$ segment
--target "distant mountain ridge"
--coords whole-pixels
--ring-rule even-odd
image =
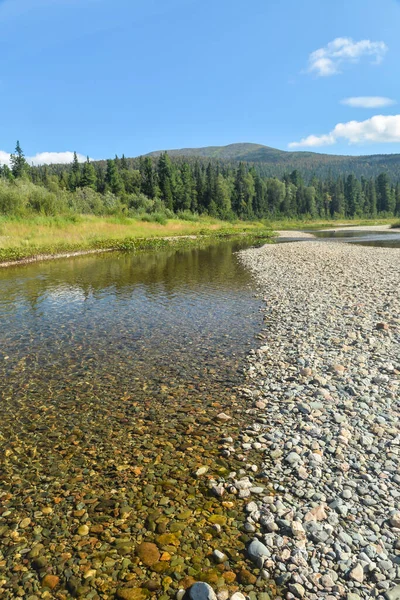
[[[184,158],[206,158],[234,162],[238,161],[256,163],[265,168],[266,173],[280,175],[291,170],[297,169],[305,175],[310,175],[314,174],[327,176],[330,172],[334,175],[353,173],[358,176],[372,177],[386,171],[394,180],[400,180],[400,154],[383,154],[359,156],[333,155],[303,151],[285,151],[259,144],[251,143],[236,143],[223,146],[213,146],[198,148],[189,148],[166,150],[171,157]],[[166,151],[160,150],[147,154],[147,156],[156,157]]]

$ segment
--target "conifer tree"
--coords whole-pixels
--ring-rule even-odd
[[[175,186],[175,182],[172,175],[172,164],[169,155],[165,152],[160,155],[158,162],[158,181],[160,190],[161,198],[165,204],[168,209],[173,210],[174,206],[174,196],[176,193]]]
[[[20,178],[27,171],[28,167],[24,154],[19,141],[17,141],[16,144],[15,153],[10,156],[11,169],[12,173],[15,178]]]
[[[391,206],[391,192],[389,179],[387,173],[381,173],[376,180],[377,206],[378,212],[393,212],[390,210]]]
[[[71,191],[75,191],[80,185],[80,179],[81,175],[80,166],[76,152],[74,152],[72,165],[71,168],[69,175],[69,188]]]
[[[156,176],[155,172],[153,171],[153,167],[152,162],[150,157],[146,157],[140,161],[140,169],[142,180],[141,191],[147,196],[152,199],[156,198],[157,193]]]
[[[119,172],[117,168],[116,161],[111,159],[107,160],[107,169],[105,177],[105,182],[110,191],[117,196],[123,192],[123,183]]]
[[[96,190],[96,172],[94,167],[91,163],[88,156],[87,159],[83,166],[81,178],[80,183],[80,187],[89,187]]]
[[[123,154],[121,158],[120,165],[121,170],[128,170],[129,168],[128,162],[124,154]]]

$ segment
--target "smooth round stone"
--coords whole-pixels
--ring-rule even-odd
[[[199,582],[192,585],[189,589],[189,596],[190,600],[217,600],[217,597],[213,589],[209,584],[203,582]]]

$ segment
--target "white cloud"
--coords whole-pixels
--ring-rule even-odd
[[[343,63],[357,63],[364,56],[369,56],[373,58],[373,63],[379,65],[388,49],[384,42],[380,41],[376,42],[368,40],[361,40],[356,42],[351,38],[336,38],[324,47],[310,53],[308,71],[314,73],[318,76],[329,76],[337,74],[341,72],[340,68]]]
[[[10,155],[9,153],[5,152],[0,150],[0,165],[6,164],[9,165]]]
[[[394,115],[388,116],[380,115],[376,115],[371,118],[363,121],[350,121],[346,123],[338,123],[330,133],[318,136],[311,135],[297,142],[293,142],[289,144],[289,148],[308,147],[314,147],[335,144],[339,139],[343,139],[347,141],[351,144],[372,143],[400,143],[400,115]]]
[[[72,163],[73,159],[74,153],[70,151],[64,152],[46,152],[38,153],[34,156],[30,157],[26,157],[28,164],[38,166],[36,165],[51,164],[67,164]],[[10,165],[10,154],[6,152],[0,150],[0,164],[5,164]],[[78,160],[80,162],[85,162],[87,157],[81,154],[77,154]]]
[[[45,152],[39,153],[32,157],[27,157],[26,159],[29,164],[37,165],[50,164],[68,164],[73,162],[74,153],[70,151],[64,152]],[[81,154],[77,154],[78,162],[85,162],[87,158]]]
[[[396,104],[395,100],[386,97],[376,96],[364,96],[362,97],[352,97],[346,98],[341,101],[342,104],[352,107],[361,108],[377,108],[384,107]]]
[[[330,145],[334,144],[336,140],[332,137],[331,133],[330,134],[318,136],[314,135],[310,135],[305,138],[303,138],[298,142],[292,142],[288,144],[289,148],[306,147],[312,147]]]

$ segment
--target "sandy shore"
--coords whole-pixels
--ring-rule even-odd
[[[248,549],[249,556],[264,577],[272,576],[284,589],[285,598],[361,600],[372,598],[392,600],[400,598],[400,453],[399,406],[400,344],[400,249],[363,248],[346,244],[305,242],[262,247],[241,252],[241,260],[253,273],[265,302],[264,344],[250,355],[247,375],[248,383],[243,390],[255,423],[243,431],[240,440],[226,442],[222,451],[240,456],[249,471],[248,486],[240,486],[248,496],[246,530],[253,540]],[[254,489],[254,471],[263,479],[264,487]]]

